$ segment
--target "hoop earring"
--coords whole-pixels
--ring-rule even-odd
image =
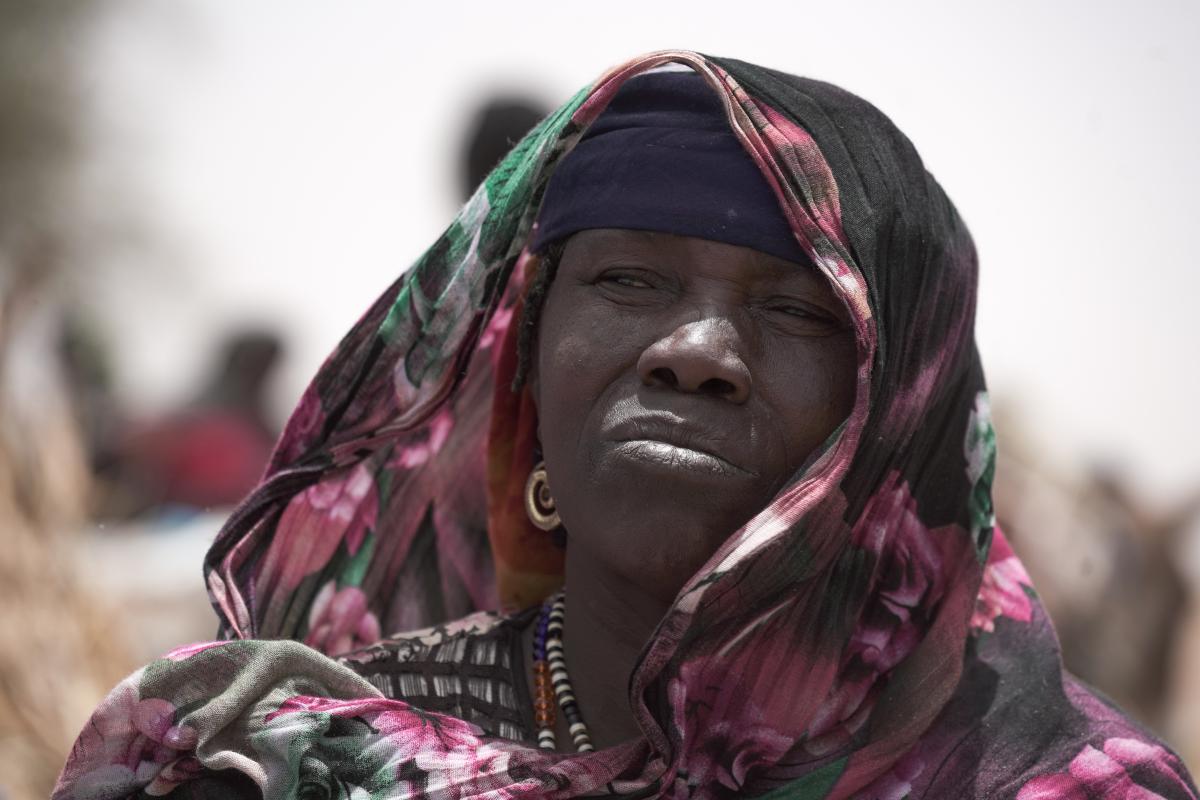
[[[525,503],[527,515],[533,525],[544,531],[551,531],[561,526],[561,520],[556,508],[554,500],[550,492],[547,473],[544,461],[539,461],[532,470],[527,481],[525,489]]]

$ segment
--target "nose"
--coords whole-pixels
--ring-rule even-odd
[[[738,336],[734,326],[728,319],[708,318],[681,325],[643,351],[637,363],[638,373],[644,385],[718,397],[739,404],[745,403],[749,396],[751,387],[751,375],[738,350]]]

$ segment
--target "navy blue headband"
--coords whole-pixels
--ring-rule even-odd
[[[798,263],[811,263],[799,246],[775,196],[754,161],[733,134],[716,93],[695,72],[652,72],[630,78],[551,176],[544,198],[532,247],[534,253],[583,229],[622,228],[672,233],[749,247]]]

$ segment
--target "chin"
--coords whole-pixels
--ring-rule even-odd
[[[639,550],[627,549],[619,553],[606,554],[614,560],[612,564],[613,569],[634,585],[640,587],[666,604],[673,602],[681,589],[702,567],[712,553],[683,556],[674,547],[664,550]]]
[[[611,569],[638,586],[661,586],[671,599],[725,541],[740,527],[740,523],[714,524],[713,514],[699,512],[696,504],[684,508],[662,505],[660,497],[656,503],[653,491],[644,496],[636,498],[624,497],[624,502],[606,505],[605,512],[592,515],[590,524],[583,526],[567,525],[570,543],[579,543],[595,557],[607,563]]]
[[[706,563],[716,550],[770,500],[769,489],[744,474],[734,477],[709,475],[689,470],[659,470],[652,463],[649,468],[614,455],[606,448],[587,462],[586,479],[563,481],[563,493],[555,492],[568,534],[568,547],[581,546],[593,557],[636,586],[656,587],[653,593],[671,601],[686,582]],[[577,488],[573,493],[565,490],[566,484]]]

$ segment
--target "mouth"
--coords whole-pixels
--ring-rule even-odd
[[[731,477],[751,475],[750,473],[711,453],[654,439],[637,438],[619,441],[615,443],[614,451],[625,458],[670,471]]]
[[[754,473],[740,466],[722,444],[729,436],[711,434],[686,419],[673,414],[646,414],[626,418],[608,431],[615,452],[621,457],[663,470],[713,476],[739,477],[753,476]]]

